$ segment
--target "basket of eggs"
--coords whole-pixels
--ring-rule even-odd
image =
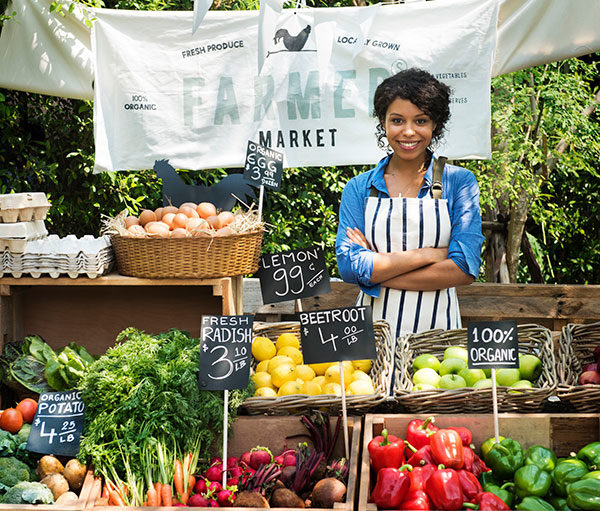
[[[199,204],[185,203],[178,207],[172,206],[160,207],[155,210],[144,210],[137,216],[128,216],[126,210],[106,221],[103,231],[110,236],[116,258],[119,273],[130,276],[148,278],[211,278],[242,275],[252,273],[257,270],[264,229],[257,213],[250,208],[247,212],[218,211],[212,203],[204,202]]]

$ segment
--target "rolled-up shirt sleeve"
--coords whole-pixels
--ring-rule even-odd
[[[454,261],[464,273],[476,278],[479,273],[481,262],[481,250],[484,239],[481,229],[481,216],[479,200],[479,189],[475,176],[464,168],[460,173],[453,175],[449,178],[455,180],[452,187],[453,191],[450,205],[451,227],[451,235],[448,250],[448,258]]]

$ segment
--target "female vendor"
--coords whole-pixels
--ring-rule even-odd
[[[377,88],[374,97],[374,112],[379,122],[377,127],[378,145],[389,153],[374,168],[351,179],[343,190],[336,243],[336,253],[339,270],[344,281],[358,284],[360,288],[357,305],[372,305],[373,320],[384,319],[390,324],[392,337],[436,328],[453,329],[462,327],[455,286],[472,284],[479,272],[482,241],[479,191],[476,179],[470,171],[460,167],[444,164],[445,158],[433,156],[433,149],[441,137],[449,117],[450,88],[425,71],[412,67],[386,79]]]

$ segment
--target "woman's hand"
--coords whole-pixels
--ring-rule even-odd
[[[357,228],[352,228],[348,227],[346,233],[347,237],[350,241],[359,245],[369,250],[373,250],[370,244],[362,232]]]

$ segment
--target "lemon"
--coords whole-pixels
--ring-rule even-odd
[[[271,387],[260,387],[258,388],[257,388],[254,395],[258,397],[277,397],[277,392]]]
[[[352,395],[374,394],[374,390],[373,385],[369,382],[362,380],[355,380],[348,386],[347,390],[347,394]]]
[[[268,338],[259,336],[254,339],[252,345],[252,354],[256,360],[260,361],[267,360],[275,356],[276,352],[276,348],[274,343]]]
[[[340,375],[340,369],[338,363],[328,368],[325,374],[325,379],[326,383],[335,383],[340,384],[341,380]],[[352,369],[346,365],[343,368],[344,384],[346,388],[352,381],[352,377],[353,369]]]
[[[366,373],[368,373],[370,370],[372,366],[372,360],[366,359],[364,360],[358,360],[352,361],[353,366],[355,370],[360,370]]]
[[[272,380],[271,375],[267,372],[261,372],[254,373],[251,377],[252,380],[258,388],[263,387],[272,387]]]
[[[295,334],[289,333],[283,333],[277,338],[276,343],[276,349],[279,350],[284,347],[289,346],[294,347],[300,350],[300,343],[298,338]]]
[[[297,365],[296,367],[296,371],[297,377],[303,380],[304,381],[309,381],[313,380],[314,377],[315,379],[315,373],[313,369],[307,365],[301,364],[303,365]]]
[[[317,364],[309,364],[309,365],[315,372],[317,376],[321,376],[325,374],[326,369],[332,364],[330,363],[319,363]]]
[[[370,376],[365,372],[361,370],[355,370],[352,374],[352,381],[362,380],[365,381],[370,382],[372,385],[372,380]]]
[[[280,388],[285,382],[292,380],[296,380],[296,373],[295,366],[290,363],[286,363],[280,365],[274,369],[271,373],[272,382],[275,386]]]
[[[256,367],[256,372],[268,372],[268,368],[270,360],[269,358],[268,360],[264,360],[258,363]]]
[[[305,381],[304,384],[304,393],[308,395],[318,395],[322,394],[322,390],[320,385],[313,380],[311,381]]]
[[[272,358],[269,362],[268,368],[268,372],[272,374],[275,369],[280,365],[285,364],[290,364],[295,365],[294,361],[289,357],[285,356],[281,355],[283,356],[276,356]]]
[[[290,380],[282,384],[277,393],[278,396],[285,396],[295,394],[299,394],[303,393],[304,389],[304,385],[302,381],[296,380]]]
[[[325,384],[325,377],[323,376],[317,376],[311,380],[315,383],[317,383],[322,389]]]
[[[298,348],[290,346],[285,346],[277,350],[277,356],[288,356],[293,360],[296,365],[303,364],[303,357],[301,352]]]
[[[335,383],[331,382],[332,383],[326,383],[323,388],[323,394],[333,394],[339,396],[341,396],[342,392],[342,389],[339,383]]]

